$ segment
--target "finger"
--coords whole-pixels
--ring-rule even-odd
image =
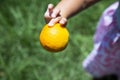
[[[51,17],[51,13],[52,13],[54,7],[53,4],[49,4],[47,10],[48,11],[46,11],[44,16],[46,17],[44,18],[50,18]]]
[[[48,9],[47,9],[50,14],[54,11],[53,10],[54,6],[53,4],[48,4]],[[51,16],[52,15],[50,15],[50,16]]]
[[[66,25],[67,23],[67,19],[65,18],[63,18],[58,22],[62,25]]]
[[[53,10],[53,11],[51,15],[52,18],[54,18],[58,16],[60,16],[60,10],[57,9]]]
[[[54,7],[53,4],[49,4],[47,10],[44,15],[44,17],[47,24],[51,19],[52,18],[51,15]]]
[[[47,24],[50,26],[54,26],[54,24],[58,23],[61,19],[61,17],[58,17],[53,19]]]

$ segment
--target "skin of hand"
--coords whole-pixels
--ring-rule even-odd
[[[62,25],[65,25],[67,22],[67,18],[61,16],[60,11],[60,9],[54,9],[54,8],[53,4],[49,4],[46,12],[45,13],[44,18],[45,16],[46,24],[47,22],[49,26],[53,26],[54,24],[58,22]]]
[[[46,23],[50,26],[52,26],[56,23],[60,23],[62,25],[66,25],[67,23],[68,18],[69,18],[81,11],[87,8],[96,3],[100,1],[101,0],[61,0],[54,8],[53,4],[49,4],[47,9],[44,15],[44,17],[46,21]]]

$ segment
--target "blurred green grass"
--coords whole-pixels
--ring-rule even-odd
[[[113,2],[112,0],[107,1],[103,1],[86,10],[70,19],[67,25],[67,27],[70,33],[70,39],[68,47],[63,51],[61,52],[56,53],[52,53],[48,52],[42,48],[39,42],[39,34],[41,30],[45,23],[44,18],[44,13],[47,7],[48,2],[49,3],[58,4],[56,3],[60,0],[0,0],[0,80],[90,80],[91,78],[84,70],[82,67],[82,62],[92,49],[93,45],[92,39],[98,20],[105,8]]]

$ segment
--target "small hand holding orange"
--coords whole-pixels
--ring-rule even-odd
[[[47,22],[49,26],[53,26],[54,24],[59,23],[64,26],[65,25],[67,24],[67,19],[66,18],[61,16],[61,10],[60,12],[59,8],[54,8],[53,4],[49,4],[47,10],[44,15],[46,22],[46,24]]]

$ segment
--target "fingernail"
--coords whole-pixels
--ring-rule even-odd
[[[48,23],[48,26],[52,27],[54,24],[52,23]]]
[[[49,4],[48,6],[49,8],[53,8],[53,4]]]
[[[62,20],[61,22],[60,20],[60,24],[64,24],[66,23]]]

